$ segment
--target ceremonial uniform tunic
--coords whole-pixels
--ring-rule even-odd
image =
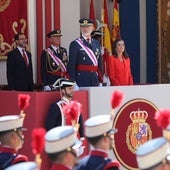
[[[0,169],[4,169],[12,165],[20,162],[24,162],[28,161],[28,158],[24,155],[17,154],[17,153],[13,148],[2,146],[0,146]]]
[[[92,50],[97,60],[98,64],[97,68],[98,70],[93,71],[93,68],[92,69],[91,66],[93,67],[94,66],[94,64],[88,55],[82,47],[77,41],[79,39],[77,39],[72,42],[71,43],[69,49],[69,60],[67,68],[70,78],[76,81],[79,87],[98,86],[99,82],[99,76],[98,71],[101,72],[102,70],[102,61],[101,57],[100,44],[98,40],[92,39],[91,40],[91,45],[87,43],[87,42],[82,36],[80,39],[83,45],[87,47]],[[82,67],[86,67],[83,69],[80,67]],[[89,69],[88,67],[89,65]]]
[[[56,64],[56,63],[47,51],[48,50],[43,50],[41,56],[41,71],[42,81],[43,85],[51,85],[58,79],[64,77],[66,77],[66,72],[63,72],[61,69],[61,65]],[[51,46],[48,48],[53,52],[54,56],[60,59],[65,66],[66,68],[68,60],[67,56],[67,52],[65,48],[61,47],[56,51],[54,50],[55,49]]]
[[[47,131],[55,127],[60,126],[64,126],[65,124],[65,117],[63,111],[63,106],[69,103],[70,102],[67,98],[63,97],[61,97],[63,98],[59,100],[52,104],[49,110],[46,120],[46,129]],[[80,114],[78,123],[80,124],[79,131],[79,133],[80,137],[84,137],[83,119],[83,118],[81,114]]]
[[[91,155],[88,155],[81,159],[78,165],[75,169],[76,170],[106,170],[108,166],[108,164],[111,164],[112,162],[112,161],[109,157],[108,159],[108,154],[106,152],[99,150],[92,150],[90,154]],[[109,169],[112,170],[117,169],[117,166],[109,166]]]

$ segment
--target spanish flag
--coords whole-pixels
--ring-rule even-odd
[[[113,5],[113,13],[112,28],[112,41],[113,41],[118,38],[120,38],[120,23],[119,19],[120,21],[119,16],[119,6],[117,0],[114,0]]]
[[[104,0],[103,4],[102,15],[102,21],[104,24],[104,35],[103,44],[104,48],[108,50],[110,53],[112,52],[111,47],[111,40],[109,28],[108,24],[109,26],[108,18],[107,3],[107,2],[108,1]]]

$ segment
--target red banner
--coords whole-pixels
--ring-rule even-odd
[[[26,37],[28,35],[27,20],[27,0],[0,0],[0,20],[1,24],[0,31],[0,57],[4,56],[10,51],[13,46],[14,36],[16,33],[21,32],[25,33]]]

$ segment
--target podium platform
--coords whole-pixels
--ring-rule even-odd
[[[48,112],[48,110],[51,104],[61,97],[59,92],[25,92],[5,91],[0,91],[0,116],[7,115],[13,115],[18,114],[20,113],[20,109],[18,106],[18,94],[29,94],[31,98],[30,101],[30,105],[25,110],[26,116],[24,122],[24,127],[28,128],[27,129],[24,133],[25,138],[23,148],[19,150],[19,153],[21,153],[28,156],[28,157],[30,161],[34,161],[35,157],[32,152],[31,141],[32,137],[31,135],[34,128],[44,127],[45,123],[45,119]],[[80,102],[82,105],[82,109],[83,119],[86,120],[88,116],[88,92],[87,90],[84,90],[80,91],[76,91],[74,95],[74,100]],[[45,170],[50,169],[50,163],[46,154],[43,152],[41,156],[42,158],[42,166],[41,170]],[[87,148],[86,151],[87,153]]]
[[[125,98],[121,106],[120,106],[114,110],[115,116],[113,123],[114,127],[118,128],[118,132],[115,136],[115,145],[114,149],[110,153],[110,157],[113,159],[117,159],[121,164],[121,170],[129,169],[133,170],[137,170],[137,165],[135,156],[135,152],[138,146],[144,142],[162,135],[162,131],[156,124],[154,118],[154,114],[157,109],[163,108],[170,109],[170,103],[169,105],[170,97],[169,93],[170,89],[170,84],[158,84],[154,85],[143,85],[123,86],[101,87],[94,87],[82,88],[78,91],[75,92],[74,99],[82,104],[82,110],[84,121],[89,117],[102,114],[110,114],[112,110],[111,106],[110,101],[112,94],[115,90],[119,90],[125,93]],[[45,118],[51,103],[52,103],[61,96],[58,92],[31,92],[29,93],[25,93],[31,95],[30,105],[25,111],[27,115],[26,116],[24,125],[29,129],[25,133],[25,143],[23,148],[19,152],[27,155],[32,162],[34,160],[34,156],[31,149],[31,132],[33,128],[40,127],[44,127]],[[8,114],[19,114],[18,99],[18,94],[23,92],[4,91],[0,91],[0,116]],[[147,112],[147,115],[143,115],[146,119],[139,124],[134,120],[135,116],[131,113],[137,113],[139,110],[143,113]],[[49,161],[45,153],[42,153],[42,170],[49,169],[50,165]],[[140,134],[140,130],[140,125],[147,125],[146,135]],[[141,136],[142,140],[138,140],[137,136]],[[86,152],[84,153],[88,153],[88,146]]]

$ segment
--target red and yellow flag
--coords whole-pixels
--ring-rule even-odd
[[[105,0],[104,1],[102,12],[102,21],[104,24],[104,35],[103,44],[104,48],[106,48],[111,54],[112,49],[111,51],[111,41],[109,28],[108,24],[109,26],[108,18],[107,3],[107,1]]]
[[[118,0],[114,0],[113,5],[113,13],[112,28],[112,38],[111,36],[112,40],[113,41],[118,38],[120,38],[120,23],[119,19],[120,21],[119,16],[119,5],[117,1]]]

